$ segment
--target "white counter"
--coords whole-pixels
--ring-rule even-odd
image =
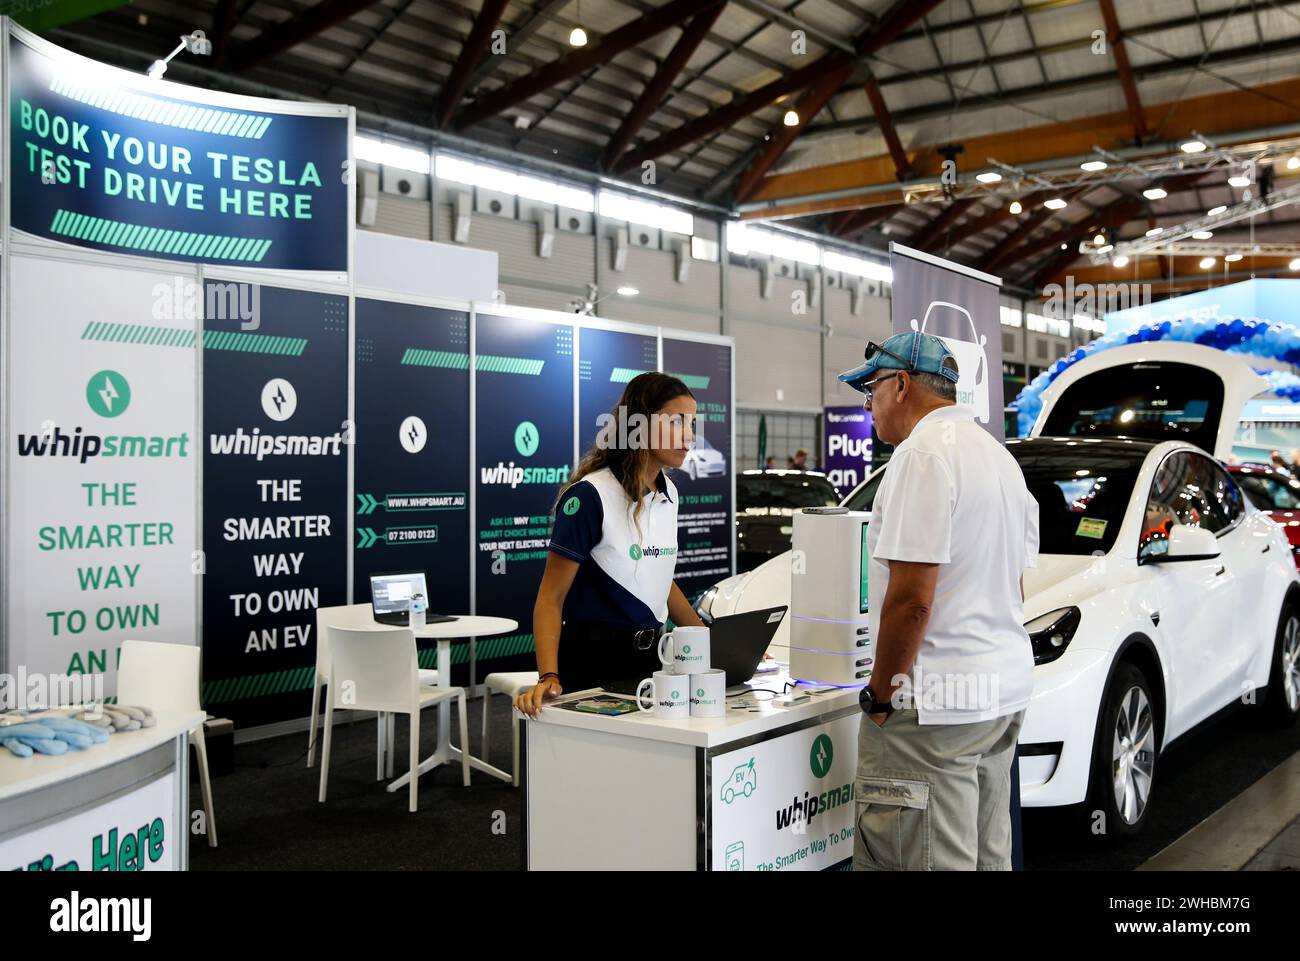
[[[39,755],[21,759],[0,747],[0,869],[50,870],[75,864],[81,870],[185,869],[188,864],[188,732],[204,722],[203,712],[159,712],[155,727],[112,734],[107,742],[56,756]]]
[[[819,869],[842,865],[851,859],[856,738],[859,722],[858,689],[835,689],[789,707],[773,703],[766,692],[729,698],[725,717],[666,720],[644,713],[610,716],[578,712],[552,704],[524,724],[525,856],[528,869],[750,870]],[[757,678],[749,687],[779,693],[790,679],[783,674]],[[597,692],[580,692],[560,699],[565,703]]]

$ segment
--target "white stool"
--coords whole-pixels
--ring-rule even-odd
[[[517,695],[535,686],[539,681],[539,672],[496,672],[486,676],[483,703],[482,738],[482,760],[487,763],[489,756],[489,733],[490,699],[493,692],[505,694],[513,700]],[[512,714],[512,768],[513,786],[519,787],[519,719]]]

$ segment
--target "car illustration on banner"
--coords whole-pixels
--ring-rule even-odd
[[[757,786],[755,764],[753,757],[746,764],[738,765],[723,783],[720,789],[720,798],[724,803],[729,804],[739,796],[750,797]]]
[[[696,434],[692,445],[685,457],[681,469],[692,480],[723,475],[726,471],[726,462],[722,453],[712,446],[702,434]]]
[[[1127,345],[1102,352],[1070,366],[1045,393],[1043,409],[1028,437],[1006,442],[1039,506],[1039,566],[1024,571],[1024,625],[1034,653],[1034,689],[1019,738],[1021,799],[1025,807],[1073,807],[1104,815],[1106,837],[1116,839],[1138,834],[1159,791],[1162,753],[1173,742],[1230,705],[1243,704],[1285,726],[1300,718],[1300,580],[1285,531],[1242,490],[1248,480],[1224,468],[1245,401],[1269,387],[1242,357],[1202,345],[1162,342]],[[749,572],[722,581],[702,595],[696,606],[704,619],[791,603],[792,556],[788,551]],[[870,474],[840,505],[854,511],[870,511],[887,465]],[[774,637],[772,656],[788,660],[789,617]],[[1091,821],[1080,820],[1080,832],[1092,831]]]
[[[926,332],[931,316],[937,308],[947,308],[958,312],[965,317],[972,339],[968,341],[946,336],[937,335],[953,353],[958,364],[960,377],[957,387],[957,403],[973,409],[976,417],[982,423],[988,424],[990,418],[989,377],[985,335],[977,331],[971,314],[963,307],[949,302],[935,301],[928,306],[920,325],[914,317],[911,321],[912,331]]]

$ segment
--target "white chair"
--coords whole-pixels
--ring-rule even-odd
[[[521,693],[535,686],[539,681],[539,672],[496,672],[486,676],[483,703],[482,732],[482,760],[487,763],[489,755],[489,732],[490,700],[493,692],[505,694],[512,700]],[[519,755],[520,719],[512,714],[512,782],[514,787],[519,787]]]
[[[118,665],[117,702],[124,705],[147,707],[156,712],[194,712],[202,710],[200,700],[201,649],[193,646],[171,643],[128,640],[122,643]],[[210,848],[218,845],[203,724],[189,732],[196,754],[207,827],[207,838]]]
[[[311,768],[314,764],[320,715],[321,690],[328,685],[330,666],[327,626],[347,627],[360,629],[375,628],[371,606],[367,604],[318,608],[316,616],[316,666],[313,687],[312,706],[309,727],[309,743],[306,767]],[[395,720],[380,713],[377,717],[377,781],[393,774],[394,760],[391,750]],[[440,678],[436,669],[420,669],[419,678],[421,686],[437,686]]]
[[[336,707],[383,712],[388,715],[407,714],[410,719],[410,758],[409,811],[416,812],[419,772],[419,722],[421,709],[452,698],[456,698],[461,731],[467,730],[465,689],[457,687],[420,687],[415,637],[409,628],[361,629],[326,626],[331,659],[329,690],[327,694],[319,801],[326,801],[334,711]],[[468,787],[470,781],[469,755],[467,751],[461,755],[463,784]]]

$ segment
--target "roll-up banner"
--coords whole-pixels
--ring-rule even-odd
[[[173,308],[176,284],[193,291],[197,278],[182,280],[171,273],[15,256],[10,265],[9,408],[6,577],[7,673],[56,684],[53,674],[78,685],[87,680],[104,688],[80,692],[92,697],[114,695],[119,644],[126,639],[195,643],[195,590],[201,565],[197,549],[195,496],[199,441],[196,435],[196,317]],[[47,689],[50,699],[74,700]]]
[[[356,302],[356,348],[355,371],[356,419],[354,522],[354,601],[369,602],[371,573],[417,570],[427,574],[431,612],[459,614],[470,610],[470,574],[467,563],[470,530],[468,504],[469,452],[469,312],[359,298]]]
[[[826,406],[823,411],[823,449],[822,468],[831,484],[835,486],[842,496],[846,495],[861,483],[871,471],[872,449],[872,415],[859,406]]]
[[[481,614],[507,617],[519,621],[518,634],[480,641],[477,654],[481,660],[506,659],[496,670],[528,669],[533,665],[532,610],[546,560],[556,497],[571,472],[574,449],[574,326],[527,315],[479,313],[475,314],[475,516],[477,529],[475,543],[476,611]]]
[[[267,286],[252,286],[261,321],[257,334],[241,331],[239,320],[208,319],[204,322],[203,387],[204,460],[203,539],[206,569],[203,594],[203,701],[206,709],[236,718],[241,728],[308,714],[315,667],[315,610],[347,603],[347,446],[354,439],[348,417],[348,298],[340,295]]]
[[[343,280],[348,269],[350,172],[349,108],[243,98],[175,84],[103,65],[61,49],[11,25],[7,52],[9,101],[10,226],[29,235],[101,251],[243,267],[322,272]]]
[[[960,379],[957,388],[957,403],[973,409],[977,422],[998,440],[1005,441],[999,299],[1000,278],[891,242],[891,315],[893,332],[921,331],[941,337],[954,354],[959,366]]]
[[[734,457],[732,447],[732,345],[723,343],[680,339],[665,335],[662,342],[663,370],[683,380],[697,401],[697,425],[695,442],[682,467],[673,477],[679,493],[678,518],[678,557],[675,580],[691,602],[712,585],[733,573],[734,498],[733,493]]]

